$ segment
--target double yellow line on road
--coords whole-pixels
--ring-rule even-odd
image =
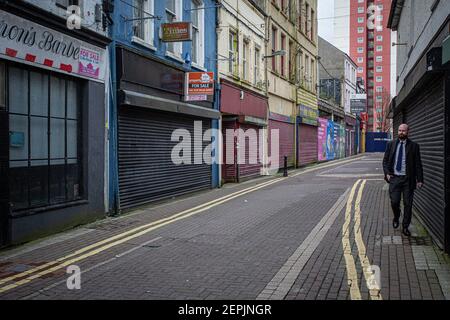
[[[233,193],[195,207],[183,211],[166,218],[141,226],[95,243],[75,251],[67,255],[42,265],[6,278],[0,279],[0,294],[26,284],[36,279],[49,274],[80,261],[100,253],[121,244],[177,221],[182,220],[200,213],[244,195],[283,181],[289,178],[276,178],[276,179],[253,186]],[[325,168],[355,161],[360,158],[347,160],[336,163],[317,166],[289,176],[294,177]]]
[[[362,196],[367,180],[358,180],[353,186],[347,202],[345,217],[345,221],[342,230],[342,242],[347,272],[347,276],[350,288],[350,295],[352,300],[361,300],[362,298],[358,282],[358,274],[357,274],[355,261],[352,254],[352,248],[350,240],[350,233],[351,217],[353,200],[355,199],[356,191],[359,185],[359,191],[358,191],[354,206],[354,226],[353,226],[356,245],[358,252],[358,256],[362,267],[365,280],[370,293],[370,298],[373,300],[382,300],[382,296],[380,292],[380,288],[373,288],[371,282],[374,276],[371,271],[371,266],[367,254],[366,248],[362,237],[361,228],[361,202]]]

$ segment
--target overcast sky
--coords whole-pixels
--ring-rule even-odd
[[[334,16],[334,0],[318,0],[318,32],[320,36],[329,42],[333,43],[334,30],[333,21],[330,17]]]

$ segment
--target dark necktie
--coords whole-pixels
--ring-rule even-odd
[[[397,172],[401,173],[402,168],[403,154],[403,142],[401,142],[400,145],[399,151],[398,153],[397,164],[396,166]]]

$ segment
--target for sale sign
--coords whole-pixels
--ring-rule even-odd
[[[186,74],[186,96],[194,96],[205,95],[209,96],[214,95],[214,72],[191,72]]]

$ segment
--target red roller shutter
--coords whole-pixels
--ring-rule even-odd
[[[317,140],[318,134],[317,127],[303,124],[299,124],[299,152],[298,150],[299,157],[298,165],[302,166],[316,162],[318,157]]]
[[[295,128],[294,124],[285,122],[278,121],[270,119],[269,122],[269,130],[278,129],[279,131],[279,165],[282,169],[284,165],[284,156],[288,156],[288,167],[293,167],[295,159],[294,154],[294,146]],[[271,148],[271,131],[269,131],[269,151]],[[271,156],[271,150],[269,154]]]
[[[257,141],[256,145],[251,145],[248,139],[246,139],[245,148],[245,164],[239,164],[239,178],[245,178],[259,176],[261,171],[261,166],[262,168],[261,162],[259,158],[259,141],[258,136],[260,127],[248,124],[239,124],[239,128],[245,131],[252,129],[256,132],[256,137]],[[255,160],[256,158],[256,164]]]

